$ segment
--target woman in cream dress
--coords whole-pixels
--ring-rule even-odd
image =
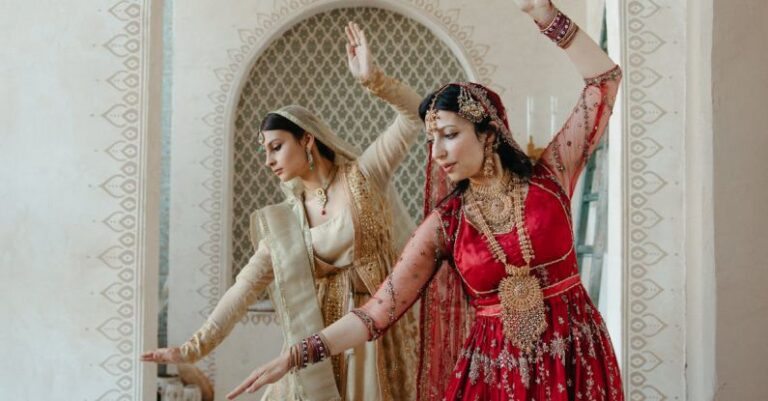
[[[414,227],[391,183],[392,175],[421,130],[418,108],[420,96],[404,84],[384,74],[374,63],[363,31],[354,23],[346,27],[349,70],[372,93],[390,104],[399,116],[361,155],[338,137],[320,118],[301,106],[287,106],[267,115],[261,123],[260,139],[266,151],[266,164],[277,176],[286,195],[284,202],[262,208],[251,215],[251,237],[257,250],[202,327],[184,345],[145,352],[141,360],[159,363],[193,363],[206,355],[222,341],[265,289],[269,291],[279,317],[286,345],[292,344],[332,323],[354,308],[369,300],[389,272],[394,259]],[[412,400],[415,394],[417,323],[413,314],[402,317],[394,329],[377,341],[359,346],[347,353],[287,376],[267,389],[262,400]]]

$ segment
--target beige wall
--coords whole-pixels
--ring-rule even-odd
[[[150,400],[156,368],[138,363],[138,351],[156,343],[157,243],[157,193],[144,185],[157,181],[159,107],[159,64],[153,64],[160,42],[156,34],[162,1],[60,1],[4,2],[0,16],[0,86],[2,93],[0,112],[0,277],[0,356],[0,400]]]
[[[764,19],[768,14],[768,1],[753,1],[715,0],[712,60],[714,148],[714,203],[715,251],[717,286],[717,389],[716,400],[765,400],[765,382],[768,369],[768,342],[765,337],[768,330],[768,297],[765,285],[768,280],[768,212],[768,179],[766,158],[768,117],[768,48],[766,44],[768,29]]]

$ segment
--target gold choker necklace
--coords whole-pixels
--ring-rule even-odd
[[[315,189],[314,192],[315,198],[321,206],[321,213],[324,217],[326,214],[326,206],[328,202],[328,196],[327,191],[334,179],[337,169],[338,168],[334,165],[332,169],[328,179],[323,181],[322,186]]]
[[[512,182],[512,175],[505,170],[500,177],[486,184],[472,183],[471,181],[467,192],[471,193],[473,201],[486,220],[492,232],[497,234],[509,232],[514,227],[512,189],[510,185]],[[474,211],[475,207],[466,208],[467,215],[472,223],[477,227],[480,217]]]

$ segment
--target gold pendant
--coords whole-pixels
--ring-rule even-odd
[[[327,202],[327,196],[325,190],[322,188],[317,188],[315,191],[315,195],[321,205],[325,205]]]
[[[502,280],[499,287],[499,293],[502,309],[501,318],[503,325],[503,330],[506,338],[519,348],[526,351],[530,351],[536,341],[546,329],[547,325],[544,304],[543,293],[537,278],[529,274],[511,274]]]
[[[478,197],[477,207],[493,233],[506,233],[512,230],[515,225],[515,219],[513,218],[514,204],[511,197],[501,193],[496,196],[490,197]],[[471,218],[474,223],[481,217],[472,215]]]
[[[326,214],[325,207],[327,203],[328,199],[326,192],[323,188],[317,188],[315,191],[315,195],[321,207],[321,214],[324,215]]]

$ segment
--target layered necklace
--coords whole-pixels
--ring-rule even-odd
[[[504,170],[499,180],[486,185],[471,184],[464,194],[465,211],[468,218],[482,233],[490,250],[497,261],[504,265],[507,276],[501,280],[499,287],[499,296],[502,309],[501,316],[505,337],[521,350],[531,350],[534,344],[547,327],[542,289],[537,278],[531,274],[531,262],[534,257],[534,252],[525,225],[525,196],[528,187],[527,180]],[[524,264],[518,267],[509,262],[507,255],[493,234],[509,232],[513,227],[517,228],[518,240]]]
[[[326,206],[328,202],[328,195],[327,191],[334,179],[337,171],[338,167],[334,164],[328,177],[322,180],[322,185],[314,190],[315,199],[320,205],[321,209],[321,213],[324,217],[326,214]]]

